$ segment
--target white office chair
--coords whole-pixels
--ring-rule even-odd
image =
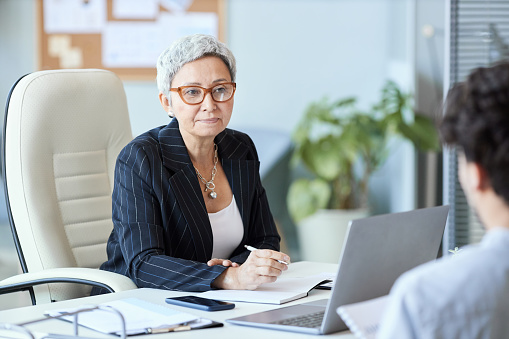
[[[112,292],[136,288],[135,284],[126,276],[99,270],[99,265],[106,260],[106,244],[113,227],[111,216],[111,198],[115,160],[120,151],[132,138],[125,94],[122,83],[114,73],[104,70],[86,69],[82,70],[56,70],[35,72],[22,78],[13,86],[6,105],[3,140],[2,165],[7,207],[11,226],[23,273],[0,281],[0,294],[24,290],[30,290],[33,303],[44,303],[80,297],[88,295],[92,286],[100,286]]]

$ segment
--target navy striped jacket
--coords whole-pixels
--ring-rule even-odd
[[[153,129],[137,137],[122,150],[117,159],[112,200],[114,228],[109,238],[107,246],[108,260],[102,265],[101,269],[122,274],[131,278],[138,287],[145,287],[189,291],[203,291],[211,289],[211,282],[225,270],[224,266],[207,267],[206,262],[211,258],[213,247],[213,237],[210,223],[198,179],[179,130],[177,120],[173,119],[167,126]],[[227,129],[215,137],[221,163],[233,193],[243,221],[244,235],[241,243],[229,259],[242,264],[250,254],[243,246],[247,244],[260,248],[279,250],[279,237],[259,174],[259,162],[254,144],[247,134]],[[101,292],[94,289],[93,294]]]

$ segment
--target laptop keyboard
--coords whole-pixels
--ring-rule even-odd
[[[294,317],[272,322],[272,324],[285,325],[311,328],[320,327],[322,323],[325,311],[320,311],[318,312],[309,314],[301,316]]]

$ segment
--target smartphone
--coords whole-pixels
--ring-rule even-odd
[[[173,297],[165,299],[166,303],[181,306],[193,308],[206,311],[215,311],[233,309],[236,304],[227,302],[211,299],[204,298],[196,296],[181,296],[179,297]]]

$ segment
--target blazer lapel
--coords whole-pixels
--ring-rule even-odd
[[[170,188],[185,219],[189,227],[194,245],[194,252],[197,261],[205,262],[211,258],[213,247],[213,235],[201,190],[196,174],[178,127],[178,121],[174,118],[170,123],[159,132],[159,137],[164,166],[174,173],[170,178]]]
[[[194,169],[192,165],[184,168],[170,178],[170,188],[173,192],[178,205],[186,221],[192,235],[196,257],[197,261],[205,262],[211,258],[213,247],[213,235],[205,204]]]
[[[222,132],[215,139],[218,146],[218,151],[221,157],[221,162],[234,196],[241,215],[244,227],[244,237],[247,237],[250,215],[249,211],[251,211],[250,205],[255,187],[254,183],[259,169],[259,161],[250,160],[246,160],[249,148],[231,135]]]

